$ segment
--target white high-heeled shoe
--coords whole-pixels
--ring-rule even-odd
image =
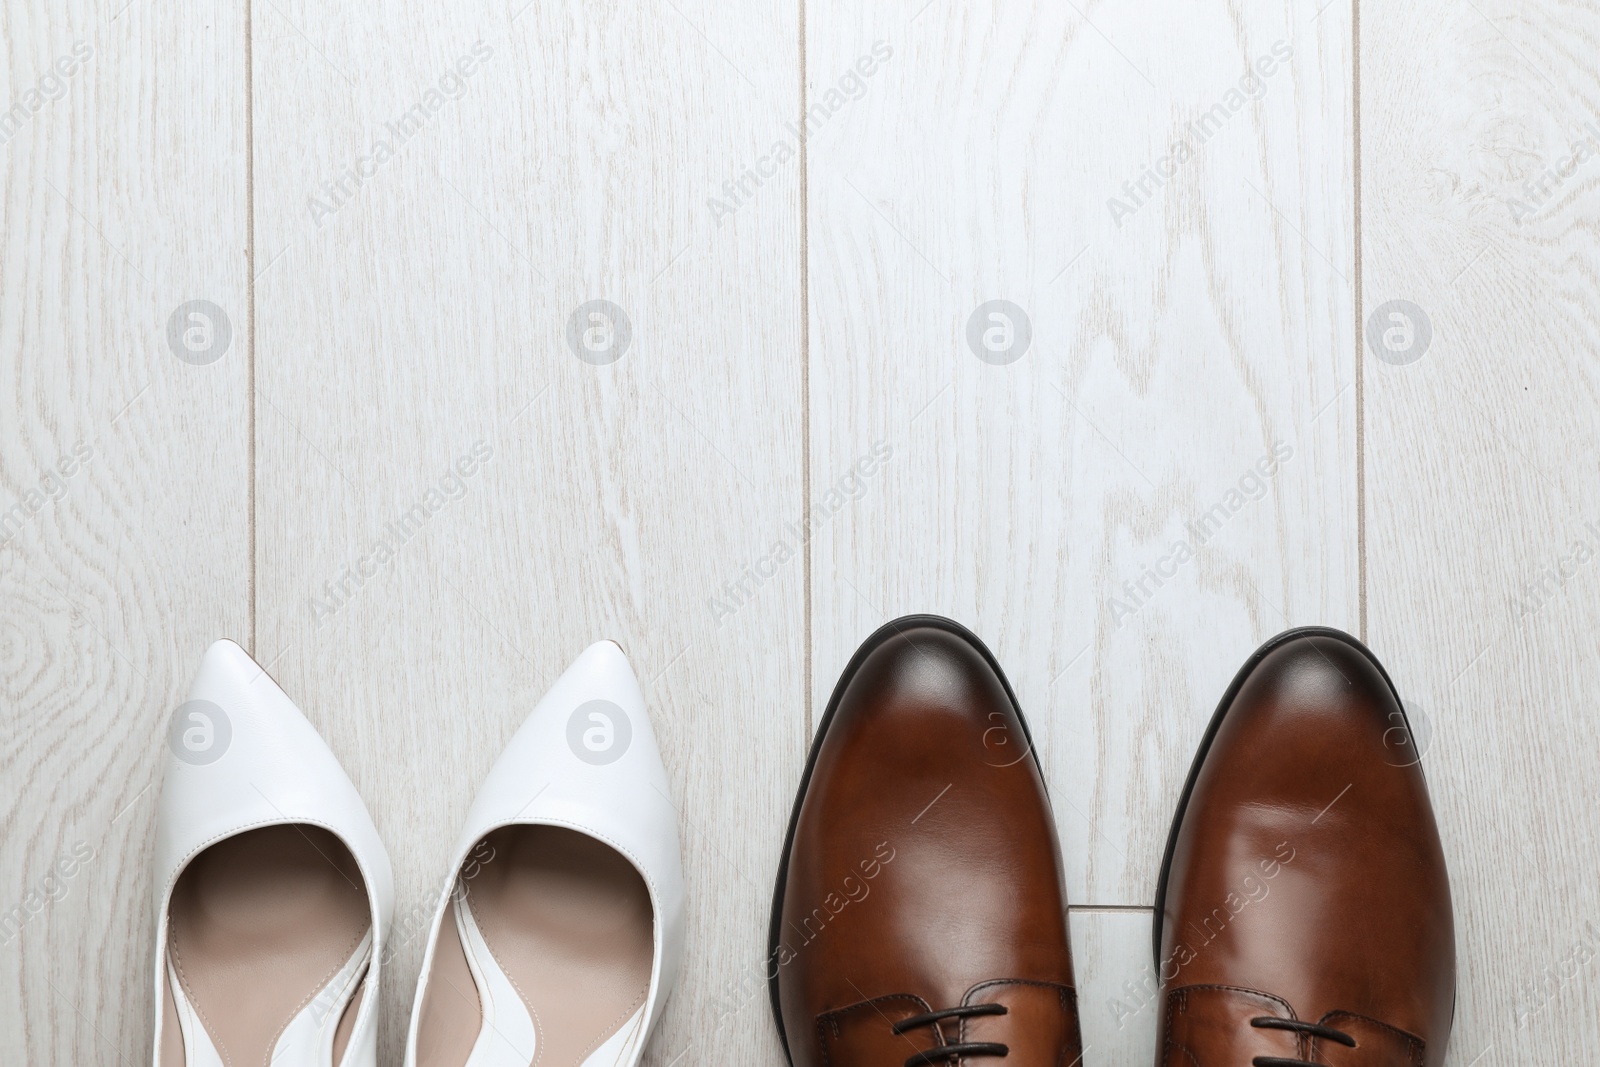
[[[677,976],[683,937],[683,886],[675,809],[638,683],[620,647],[610,641],[590,645],[540,701],[485,779],[467,819],[435,912],[412,1012],[405,1067],[630,1067],[637,1064]]]
[[[269,675],[236,644],[223,639],[207,649],[186,703],[174,715],[168,737],[169,754],[157,818],[155,858],[156,916],[154,1064],[158,1067],[215,1067],[270,1064],[274,1067],[374,1067],[379,964],[395,898],[389,860],[363,802],[326,743]]]

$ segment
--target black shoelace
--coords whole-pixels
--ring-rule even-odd
[[[1255,1028],[1284,1030],[1330,1040],[1352,1048],[1356,1047],[1356,1041],[1352,1036],[1334,1028],[1314,1023],[1273,1017],[1258,1017],[1251,1020],[1250,1025]],[[1259,1056],[1252,1059],[1253,1067],[1318,1067],[1307,1060],[1280,1057]]]
[[[965,1057],[985,1056],[1006,1057],[1010,1049],[1005,1044],[964,1042],[951,1044],[944,1044],[916,1054],[906,1060],[904,1067],[923,1067],[943,1061],[952,1061]],[[947,1019],[1005,1015],[1009,1010],[1001,1004],[986,1003],[935,1011],[910,1017],[894,1024],[891,1031],[900,1036],[910,1030],[938,1023]]]

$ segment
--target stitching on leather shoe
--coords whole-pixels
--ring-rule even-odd
[[[1174,1012],[1181,1006],[1185,1014],[1188,1010],[1187,1000],[1190,994],[1203,991],[1232,992],[1260,998],[1282,1006],[1290,1019],[1298,1019],[1291,1005],[1282,998],[1255,989],[1221,984],[1196,984],[1169,991],[1165,1034],[1164,1063],[1169,1063],[1172,1050],[1176,1048],[1182,1051],[1191,1063],[1199,1067],[1198,1061],[1187,1046],[1176,1043],[1172,1037]]]
[[[1319,1022],[1326,1024],[1328,1020],[1336,1018],[1359,1020],[1401,1038],[1406,1044],[1412,1067],[1425,1067],[1426,1041],[1409,1032],[1372,1017],[1344,1010],[1335,1010],[1325,1014]]]
[[[176,925],[170,921],[170,893],[168,899],[168,927],[167,931],[168,949],[174,961],[176,971],[192,1012],[200,1021],[206,1034],[226,1065],[232,1065],[232,1057],[214,1032],[211,1022],[206,1016],[184,970]],[[328,971],[318,983],[292,1010],[283,1024],[273,1035],[262,1067],[270,1067],[272,1052],[284,1032],[305,1007],[319,994],[333,976],[347,964],[354,950],[373,928],[370,922],[368,926],[360,929],[345,950],[343,957]],[[231,834],[217,840],[238,835]]]
[[[649,988],[648,980],[635,1001],[625,1009],[621,1015],[615,1020],[586,1048],[581,1052],[574,1064],[581,1065],[590,1054],[618,1031],[620,1025],[632,1016],[645,1002]]]
[[[169,907],[171,894],[182,874],[199,854],[219,842],[242,834],[253,829],[301,824],[319,827],[326,830],[340,841],[347,849],[355,860],[365,879],[367,870],[346,836],[327,821],[308,816],[296,816],[291,818],[279,817],[263,818],[239,825],[237,828],[217,833],[192,849],[182,857],[165,883],[163,899],[167,900]],[[372,892],[369,885],[367,894],[370,908]]]
[[[615,840],[609,835],[578,820],[553,818],[539,823],[528,823],[516,822],[501,824],[486,832],[484,836],[496,829],[502,829],[514,826],[537,825],[557,826],[581,831],[585,834],[604,843],[623,856],[640,875],[650,892],[653,909],[661,895],[660,891],[652,875],[644,869],[641,858]]]
[[[535,1030],[535,1061],[542,1058],[546,1043],[541,1019],[537,1010],[531,1002],[526,992],[522,989],[515,976],[500,958],[493,945],[483,933],[484,925],[469,891],[465,896],[465,902],[479,930],[479,934],[493,961],[515,991],[519,999],[529,1014]],[[483,993],[480,989],[477,993],[480,1004],[480,1015],[482,1015]],[[450,921],[454,921],[454,917],[450,916]]]
[[[1058,991],[1059,1006],[1064,1016],[1069,1016],[1070,1020],[1066,1041],[1060,1057],[1058,1057],[1058,1067],[1064,1059],[1067,1051],[1075,1049],[1077,1054],[1069,1067],[1075,1067],[1082,1062],[1084,1056],[1081,1040],[1081,1024],[1077,1007],[1075,988],[1061,987]],[[1079,1035],[1076,1044],[1070,1038],[1075,1031]]]
[[[859,1002],[818,1015],[816,1021],[818,1043],[822,1058],[821,1067],[829,1067],[831,1060],[826,1032],[831,1027],[835,1041],[843,1035],[837,1023],[840,1018],[863,1007],[873,1007],[876,1011],[879,1004],[900,1000],[911,1002],[915,1010],[911,1014],[918,1014],[932,1009],[929,1004],[920,997],[910,994],[889,994]]]
[[[200,1022],[204,1031],[221,1058],[225,1066],[231,1064],[230,1054],[211,1033],[208,1021],[195,996],[183,966],[181,951],[178,945],[176,929],[169,921],[167,933],[168,951],[180,984],[186,996],[187,1005],[190,1011]],[[187,1060],[187,1042],[184,1056]]]
[[[1071,996],[1075,1004],[1076,996],[1075,987],[1056,982],[1021,979],[996,979],[979,983],[970,988],[963,997],[962,1001],[963,1005],[972,1003],[974,998],[980,991],[993,986],[1024,986],[1043,987],[1053,989]]]
[[[366,937],[369,927],[359,931],[354,941],[347,947],[342,961],[337,963],[333,967],[305,997],[295,1007],[284,1023],[273,1036],[272,1043],[268,1048],[267,1059],[263,1061],[262,1067],[271,1067],[271,1060],[278,1041],[289,1026],[306,1006],[318,996],[334,975],[346,965],[356,946]]]
[[[1167,1012],[1164,1029],[1165,1041],[1162,1060],[1164,1067],[1171,1067],[1173,1050],[1181,1051],[1195,1067],[1200,1067],[1197,1059],[1185,1045],[1176,1044],[1173,1037],[1173,1021],[1174,1015],[1181,1005],[1186,1012],[1187,1008],[1186,1002],[1188,986],[1168,992]]]
[[[1203,991],[1222,991],[1239,993],[1262,998],[1282,1006],[1289,1019],[1298,1020],[1293,1008],[1287,1001],[1280,997],[1255,989],[1230,985],[1202,983],[1187,986],[1171,991],[1172,995]]]
[[[818,1044],[822,1059],[822,1067],[828,1067],[831,1061],[826,1031],[831,1026],[836,1040],[840,1033],[836,1021],[831,1021],[827,1015],[818,1015],[816,1024]]]
[[[1075,988],[1062,983],[1021,979],[999,979],[979,983],[968,990],[962,999],[963,1005],[973,1003],[980,991],[993,987],[1010,986],[1022,986],[1050,989],[1056,991],[1058,1003],[1065,1017],[1070,1011],[1070,1018],[1064,1020],[1065,1026],[1062,1043],[1063,1047],[1057,1058],[1057,1067],[1062,1067],[1067,1051],[1075,1048],[1071,1033],[1078,1028],[1076,993]],[[968,1027],[971,1020],[963,1018],[960,1023],[959,1040],[965,1042],[968,1038]],[[1075,1064],[1082,1060],[1082,1048],[1077,1046],[1078,1056],[1071,1062]]]

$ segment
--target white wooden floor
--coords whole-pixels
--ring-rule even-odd
[[[1316,621],[1360,633],[1384,660],[1430,737],[1426,760],[1452,868],[1462,963],[1453,1065],[1588,1063],[1600,1034],[1600,716],[1600,74],[1600,9],[1541,0],[1240,0],[1211,4],[641,0],[494,0],[382,5],[298,0],[5,0],[0,18],[0,707],[0,907],[22,921],[0,944],[0,1063],[139,1065],[148,1050],[149,854],[164,727],[209,640],[233,635],[269,667],[324,733],[364,793],[395,860],[401,949],[384,985],[383,1062],[396,1064],[422,947],[416,926],[480,776],[546,685],[593,638],[618,638],[640,671],[682,810],[691,908],[685,977],[647,1058],[652,1065],[781,1063],[758,971],[779,841],[814,719],[853,647],[885,617],[913,610],[949,613],[983,635],[1008,669],[1040,741],[1066,853],[1090,1067],[1150,1064],[1149,907],[1171,809],[1204,722],[1241,659],[1274,631]],[[458,486],[446,471],[475,448],[491,457]],[[388,525],[420,501],[431,516],[407,537]]]

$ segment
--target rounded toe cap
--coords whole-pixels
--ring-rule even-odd
[[[1027,748],[1007,685],[983,649],[961,632],[928,623],[915,623],[898,627],[871,645],[853,669],[847,670],[836,698],[834,716],[825,744],[860,744],[856,736],[862,731],[878,737],[882,748],[935,746],[953,761],[968,757],[995,764],[1014,751]]]
[[[1386,674],[1371,653],[1354,638],[1333,629],[1297,634],[1273,645],[1244,673],[1218,732],[1217,745],[1225,747],[1243,743],[1255,747],[1258,756],[1280,762],[1302,758],[1320,762],[1373,761],[1393,767],[1414,766],[1420,761],[1402,704]]]
[[[1350,636],[1321,628],[1281,635],[1253,656],[1222,703],[1180,809],[1163,878],[1157,957],[1169,987],[1197,984],[1249,987],[1285,997],[1304,1018],[1320,1018],[1325,1011],[1360,1011],[1432,1042],[1447,1030],[1454,969],[1453,922],[1447,871],[1433,810],[1406,715],[1389,679],[1372,654]]]

